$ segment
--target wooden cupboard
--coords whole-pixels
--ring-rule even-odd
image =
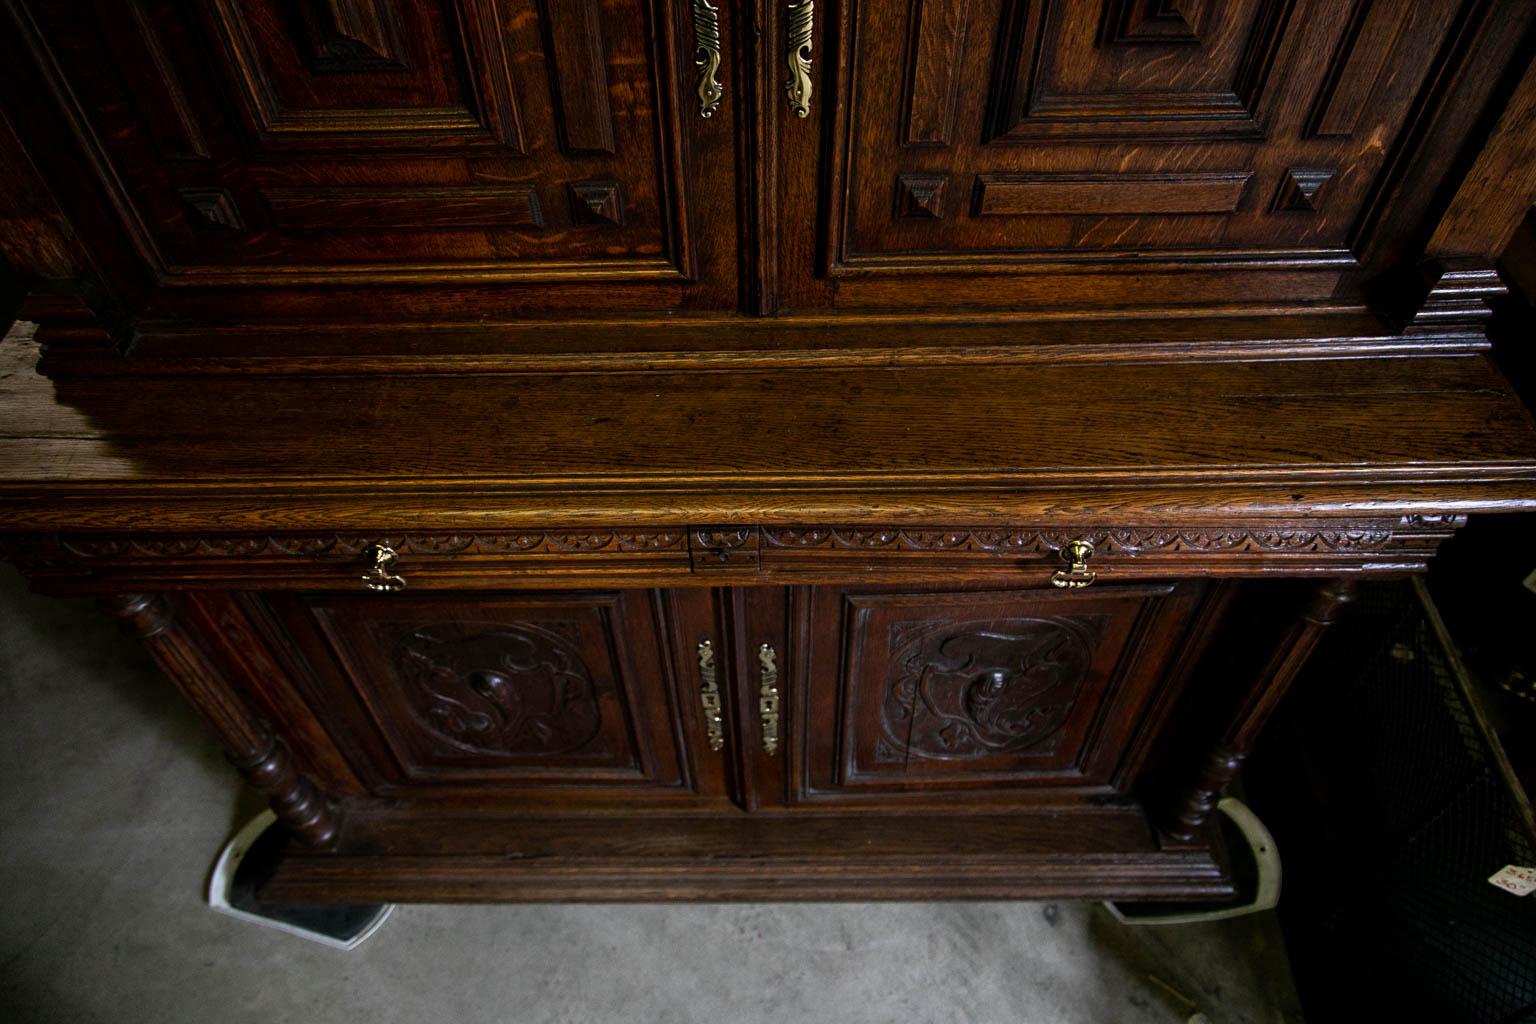
[[[1469,515],[1536,507],[1536,425],[1491,361],[1484,323],[1503,291],[1495,261],[1536,197],[1536,6],[1509,0],[6,0],[0,3],[0,244],[9,295],[37,330],[0,345],[0,550],[47,593],[96,595],[150,650],[277,811],[290,841],[267,891],[287,900],[1071,897],[1220,899],[1234,888],[1211,811],[1357,577],[1417,572]]]

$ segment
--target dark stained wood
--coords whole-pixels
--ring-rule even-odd
[[[1321,137],[1347,137],[1355,133],[1362,115],[1386,69],[1408,20],[1409,6],[1407,0],[1355,0],[1351,21],[1343,34],[1320,93],[1310,130],[1313,135]]]
[[[542,227],[544,220],[536,190],[528,186],[492,187],[443,186],[400,189],[373,187],[351,188],[273,188],[263,193],[280,228],[287,230],[320,230],[409,228]]]
[[[220,669],[204,647],[198,630],[180,624],[168,599],[161,595],[127,594],[103,600],[102,609],[120,621],[126,633],[144,642],[157,664],[220,737],[232,763],[252,786],[266,794],[280,822],[307,845],[322,847],[333,844],[338,834],[338,821],[327,800],[297,768],[285,744],[225,680]]]
[[[353,815],[340,855],[308,859],[298,850],[282,863],[264,893],[271,899],[311,902],[354,901],[369,894],[393,901],[527,901],[1058,898],[1071,894],[1133,894],[1139,898],[1218,899],[1231,897],[1232,885],[1208,851],[1159,851],[1137,813],[1105,809],[1089,812],[959,816],[824,816],[790,819],[769,815],[704,818],[504,819],[430,819]]]
[[[1235,213],[1250,176],[1247,172],[1224,173],[1160,174],[981,174],[977,180],[976,216],[1072,214],[1100,214],[1105,215]]]
[[[600,9],[597,0],[578,0],[572,4],[546,1],[540,7],[548,23],[556,82],[556,98],[562,111],[559,121],[564,146],[569,153],[599,152],[613,154],[615,143],[605,63]]]
[[[867,582],[949,582],[958,578],[1007,586],[1042,586],[1064,565],[1062,551],[1076,538],[1094,543],[1093,570],[1105,584],[1183,576],[1246,578],[1333,575],[1343,572],[1394,574],[1422,570],[1440,543],[1465,522],[1465,517],[1412,515],[1403,517],[1143,526],[1074,525],[961,527],[872,525],[746,527],[727,531],[631,526],[445,534],[361,532],[175,535],[18,533],[0,537],[0,551],[27,568],[38,588],[60,593],[100,592],[131,587],[207,591],[234,587],[269,590],[359,589],[372,544],[385,542],[398,554],[395,569],[414,591],[471,591],[578,586],[711,586],[777,583],[841,583],[853,576]],[[683,535],[704,534],[715,546],[686,552]]]
[[[1468,95],[1487,100],[1483,79],[1463,81],[1458,46],[1478,44],[1491,20],[1518,35],[1536,12],[1449,0],[1432,3],[1301,4],[1282,0],[1200,5],[977,2],[965,7],[965,23],[941,34],[961,52],[939,61],[922,19],[897,4],[865,3],[839,10],[838,88],[847,105],[833,117],[827,182],[783,205],[782,280],[790,308],[956,305],[1101,307],[1148,304],[1148,284],[1168,301],[1220,302],[1197,273],[1217,262],[1249,273],[1221,275],[1228,288],[1286,303],[1361,294],[1362,283],[1391,269],[1377,254],[1413,232],[1378,200],[1418,158],[1417,152],[1442,140],[1399,128]],[[958,97],[944,143],[911,144],[909,120],[926,83],[945,80],[935,69],[955,69]],[[968,193],[978,174],[980,196],[914,217],[910,203],[891,207],[891,183],[909,178]],[[1242,195],[1174,200],[1164,183],[1171,177],[1246,172],[1251,184]],[[1098,200],[1039,186],[1006,189],[1008,220],[993,220],[995,181],[1115,178]],[[1315,206],[1272,202],[1292,168],[1328,169],[1334,182]],[[800,150],[815,145],[797,125],[782,125],[786,166],[805,166]],[[1176,263],[1187,272],[1179,281],[1147,278]]]
[[[1524,221],[1536,196],[1536,63],[1525,71],[1503,111],[1487,146],[1482,149],[1430,240],[1427,252],[1436,258],[1473,257],[1485,262],[1503,253],[1519,225]]]
[[[700,115],[692,0],[0,0],[0,257],[37,330],[0,345],[0,550],[44,593],[96,596],[140,638],[294,834],[267,894],[295,901],[990,898],[1211,899],[1233,894],[1211,809],[1355,579],[1417,573],[1470,515],[1536,508],[1536,424],[1493,364],[1483,323],[1504,291],[1493,261],[1536,196],[1530,138],[1536,7],[1523,0],[866,0],[815,5],[807,116],[786,105],[785,5],[719,3],[719,106]],[[1277,614],[1280,598],[1325,579],[1298,621]]]
[[[538,525],[778,522],[954,523],[1123,522],[1134,509],[1135,525],[1322,515],[1445,513],[1530,505],[1536,470],[1536,431],[1515,396],[1480,355],[1441,358],[1144,364],[637,374],[366,378],[210,378],[191,389],[178,379],[143,378],[127,389],[96,378],[50,386],[28,374],[9,377],[8,417],[0,432],[0,523],[5,528],[240,530],[309,527],[395,530]]]
[[[887,803],[943,794],[954,807],[972,801],[1070,805],[1128,796],[1141,766],[1126,753],[1204,591],[1199,583],[1182,586],[1107,587],[1084,591],[1032,590],[874,590],[858,587],[813,587],[803,608],[807,623],[805,725],[797,799],[807,804],[853,800]]]
[[[964,42],[970,19],[969,0],[919,0],[911,9],[913,41],[910,62],[905,139],[907,145],[948,145],[954,128],[954,112],[961,69],[957,66],[964,53]]]
[[[1204,760],[1192,785],[1187,789],[1162,831],[1171,839],[1182,842],[1194,841],[1211,817],[1223,789],[1235,778],[1263,727],[1328,627],[1336,620],[1355,593],[1355,581],[1344,577],[1322,585],[1289,629],[1252,685],[1242,692],[1242,699]]]

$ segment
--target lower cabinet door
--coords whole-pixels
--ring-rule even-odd
[[[897,803],[926,800],[1027,803],[1096,801],[1129,793],[1204,632],[1193,627],[1216,604],[1206,583],[1194,582],[1150,586],[1096,587],[1088,590],[898,589],[859,586],[810,588],[803,604],[803,694],[797,750],[798,802]]]
[[[456,796],[537,806],[565,812],[605,801],[627,809],[650,801],[667,806],[726,802],[721,753],[711,750],[697,698],[699,665],[684,646],[711,637],[713,618],[708,592],[625,590],[458,595],[277,595],[263,599],[297,649],[298,675],[319,718],[358,774],[380,795],[451,800]]]

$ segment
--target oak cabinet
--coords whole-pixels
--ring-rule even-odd
[[[1223,899],[1235,891],[1214,807],[1358,578],[1417,573],[1469,515],[1536,508],[1536,425],[1493,361],[1485,325],[1504,290],[1495,262],[1536,199],[1536,4],[1511,0],[0,0],[0,294],[36,325],[0,345],[0,552],[46,593],[95,596],[148,650],[278,814],[287,843],[266,891],[285,901],[917,898]]]
[[[1216,621],[1222,602],[1207,583],[1192,582],[1076,590],[813,586],[497,593],[249,595],[234,601],[226,615],[255,624],[333,750],[371,795],[396,800],[464,799],[507,807],[668,812],[710,808],[757,812],[913,804],[1059,806],[1138,797],[1139,770],[1203,645],[1196,615]]]

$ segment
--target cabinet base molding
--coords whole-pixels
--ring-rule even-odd
[[[318,853],[295,846],[267,883],[262,896],[286,902],[540,902],[1017,899],[1223,900],[1236,894],[1220,848],[1197,846],[1163,849],[1151,838],[1141,811],[1105,809],[1088,812],[1023,811],[994,815],[761,815],[732,817],[613,817],[485,819],[353,816],[335,853]]]

